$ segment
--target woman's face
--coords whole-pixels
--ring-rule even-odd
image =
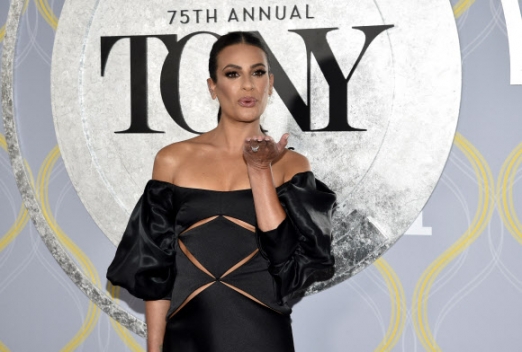
[[[258,119],[265,109],[268,100],[268,96],[272,94],[273,80],[273,75],[268,75],[268,65],[265,53],[257,47],[245,44],[235,44],[225,48],[218,54],[217,61],[216,83],[210,77],[207,81],[210,92],[213,99],[218,98],[221,108],[221,118],[231,118],[238,121],[249,122]]]

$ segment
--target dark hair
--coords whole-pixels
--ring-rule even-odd
[[[265,54],[267,58],[268,66],[268,70],[270,73],[270,66],[268,50],[264,43],[260,38],[249,32],[235,31],[237,32],[230,32],[225,35],[221,36],[213,45],[209,55],[209,74],[211,79],[215,82],[217,82],[217,57],[220,52],[227,47],[232,45],[241,44],[245,44],[254,46],[262,50]]]
[[[215,82],[217,82],[217,57],[222,50],[229,46],[239,44],[245,44],[254,46],[262,50],[266,55],[268,66],[268,71],[270,74],[270,64],[268,50],[265,44],[261,39],[250,32],[236,31],[234,32],[230,32],[220,37],[213,45],[210,52],[208,65],[210,78]],[[221,106],[218,111],[218,123],[221,115]],[[262,132],[267,132],[261,127],[260,127]]]

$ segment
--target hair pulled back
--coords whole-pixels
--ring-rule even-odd
[[[227,47],[232,45],[241,44],[252,45],[262,50],[265,54],[268,66],[268,73],[270,73],[270,64],[268,50],[262,40],[250,32],[238,31],[230,32],[220,37],[212,46],[209,56],[209,74],[213,82],[217,82],[217,58],[220,52]],[[217,116],[218,124],[221,116],[221,108],[220,106]],[[261,125],[260,128],[263,133],[267,132]]]
[[[232,45],[241,44],[251,45],[256,47],[262,50],[265,54],[267,59],[268,65],[268,70],[270,73],[270,64],[269,59],[268,50],[264,43],[256,36],[250,32],[237,31],[233,32],[230,32],[220,37],[213,45],[209,55],[209,74],[211,79],[215,82],[217,82],[217,58],[220,52],[227,47]]]

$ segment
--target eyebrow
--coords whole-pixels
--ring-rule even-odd
[[[231,68],[240,69],[243,67],[233,64],[227,64],[222,70],[223,71],[227,68]],[[261,63],[257,63],[250,66],[251,69],[259,66],[266,67],[265,64]]]

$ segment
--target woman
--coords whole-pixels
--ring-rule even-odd
[[[149,351],[214,352],[248,351],[273,352],[294,351],[289,307],[285,303],[288,295],[305,287],[316,270],[332,269],[334,260],[330,252],[331,213],[335,202],[335,194],[313,176],[307,158],[286,148],[288,133],[277,142],[262,132],[259,119],[273,90],[274,77],[270,72],[267,51],[259,39],[246,32],[233,32],[221,37],[214,45],[210,54],[208,87],[212,99],[218,99],[220,107],[218,126],[209,132],[188,140],[169,145],[160,150],[155,159],[152,176],[134,210],[107,276],[112,283],[124,287],[132,294],[145,300],[148,331],[147,345]]]

